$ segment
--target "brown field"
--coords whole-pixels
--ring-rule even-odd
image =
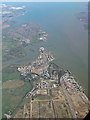
[[[72,95],[71,98],[72,104],[74,107],[74,108],[78,113],[78,118],[81,118],[79,117],[84,118],[87,114],[88,108],[88,104],[85,103],[79,95]],[[82,109],[81,110],[81,108],[82,108]]]
[[[33,102],[32,115],[33,118],[54,118],[53,110],[52,107],[49,107],[49,101],[36,101],[38,102]]]
[[[61,101],[53,101],[53,104],[55,112],[55,117],[58,118],[70,118],[70,116],[67,105],[66,106],[65,102]]]
[[[2,86],[4,89],[7,88],[16,88],[24,85],[24,81],[16,80],[9,80],[5,82],[4,82]]]
[[[32,117],[35,118],[39,118],[39,109],[38,105],[39,107],[38,102],[33,102],[32,105],[33,106],[32,109]]]

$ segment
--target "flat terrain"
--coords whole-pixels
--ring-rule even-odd
[[[5,118],[4,113],[9,114],[9,111],[13,113],[15,110],[15,112],[19,110],[18,109],[17,105],[18,107],[20,103],[20,106],[22,102],[24,98],[23,98],[24,96],[27,92],[28,91],[31,89],[31,84],[27,81],[25,82],[21,80],[20,75],[17,71],[17,67],[15,66],[10,66],[3,68],[3,75],[2,73],[3,81],[3,85],[2,96],[3,94],[2,99],[3,103],[2,101],[3,110],[2,108],[3,116],[3,118],[4,116]]]
[[[49,101],[39,101],[37,102],[33,102],[32,115],[33,119],[34,117],[37,118],[53,118],[54,116],[53,117],[53,112],[52,108],[49,107]]]
[[[40,94],[38,95],[33,96],[33,100],[29,100],[32,98],[29,97],[25,99],[29,102],[25,103],[25,101],[23,107],[23,114],[22,112],[23,118],[28,118],[29,115],[31,118],[70,118],[70,114],[68,109],[68,105],[66,103],[65,99],[63,95],[64,94],[59,91],[63,91],[62,90],[61,86],[59,89],[55,89],[51,90],[49,95],[43,95],[43,92],[41,96]],[[14,117],[16,118],[16,117],[20,118],[21,114],[19,114],[19,111],[22,111],[22,110],[19,110]],[[52,91],[52,96],[51,94]],[[30,115],[29,114],[30,112]]]
[[[3,89],[6,88],[16,88],[24,85],[24,81],[16,80],[8,80],[8,81],[3,83]]]
[[[86,103],[85,102],[82,98],[82,97],[79,96],[81,95],[73,95],[71,96],[70,96],[72,103],[74,107],[75,111],[77,111],[78,115],[78,118],[82,117],[81,116],[85,117],[88,112],[88,108],[89,108],[88,104]],[[82,108],[82,109],[81,110],[81,108]]]
[[[39,33],[40,29],[40,26],[34,23],[31,23],[31,22],[27,24],[23,24],[19,26],[12,29],[10,28],[7,30],[3,31],[2,40],[2,51],[3,55],[2,53],[3,62],[6,61],[10,60],[11,59],[17,59],[19,57],[23,57],[27,55],[25,51],[25,47],[29,45],[30,44],[31,44],[35,43],[40,42],[39,37],[40,37]],[[6,28],[10,26],[8,25],[4,25],[3,23],[3,28],[4,30]]]

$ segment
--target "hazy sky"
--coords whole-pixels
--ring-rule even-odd
[[[90,0],[0,0],[3,2],[88,2]]]

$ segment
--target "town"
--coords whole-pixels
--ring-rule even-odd
[[[18,71],[22,72],[21,73],[21,75],[26,76],[28,72],[29,73],[31,72],[34,73],[36,74],[33,74],[32,78],[33,76],[33,78],[38,75],[42,75],[44,77],[49,77],[48,70],[47,71],[49,64],[48,63],[54,60],[54,59],[53,55],[49,52],[47,52],[42,46],[39,50],[40,52],[40,56],[35,60],[37,61],[32,62],[32,64],[28,66],[22,67],[18,67]]]
[[[89,101],[84,92],[83,88],[78,84],[70,71],[70,70],[65,71],[65,70],[54,63],[52,61],[55,59],[51,53],[51,52],[46,51],[44,47],[40,47],[39,51],[40,53],[40,54],[36,60],[30,65],[28,66],[18,67],[18,71],[20,72],[23,79],[24,80],[34,81],[33,82],[33,89],[27,93],[23,98],[29,100],[29,102],[25,104],[24,103],[23,110],[19,109],[19,110],[14,116],[14,118],[19,118],[21,112],[19,111],[22,111],[22,117],[25,118],[50,118],[48,117],[57,118],[83,118],[87,115],[88,111],[88,107]],[[80,108],[82,107],[83,109]],[[48,112],[45,112],[46,111]]]

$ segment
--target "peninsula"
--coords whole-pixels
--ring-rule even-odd
[[[88,107],[89,101],[85,94],[84,93],[83,88],[78,84],[70,71],[70,70],[65,71],[64,69],[52,62],[55,58],[53,57],[52,53],[47,51],[44,47],[39,47],[41,48],[39,50],[40,54],[36,60],[31,63],[33,64],[26,66],[20,66],[16,69],[20,72],[21,80],[22,81],[26,82],[27,80],[32,85],[32,89],[25,94],[22,99],[21,106],[20,105],[15,108],[13,112],[8,115],[6,114],[4,115],[8,117],[6,118],[12,118],[10,117],[17,118],[83,118],[87,115],[88,111]],[[82,110],[81,108],[82,106]]]

